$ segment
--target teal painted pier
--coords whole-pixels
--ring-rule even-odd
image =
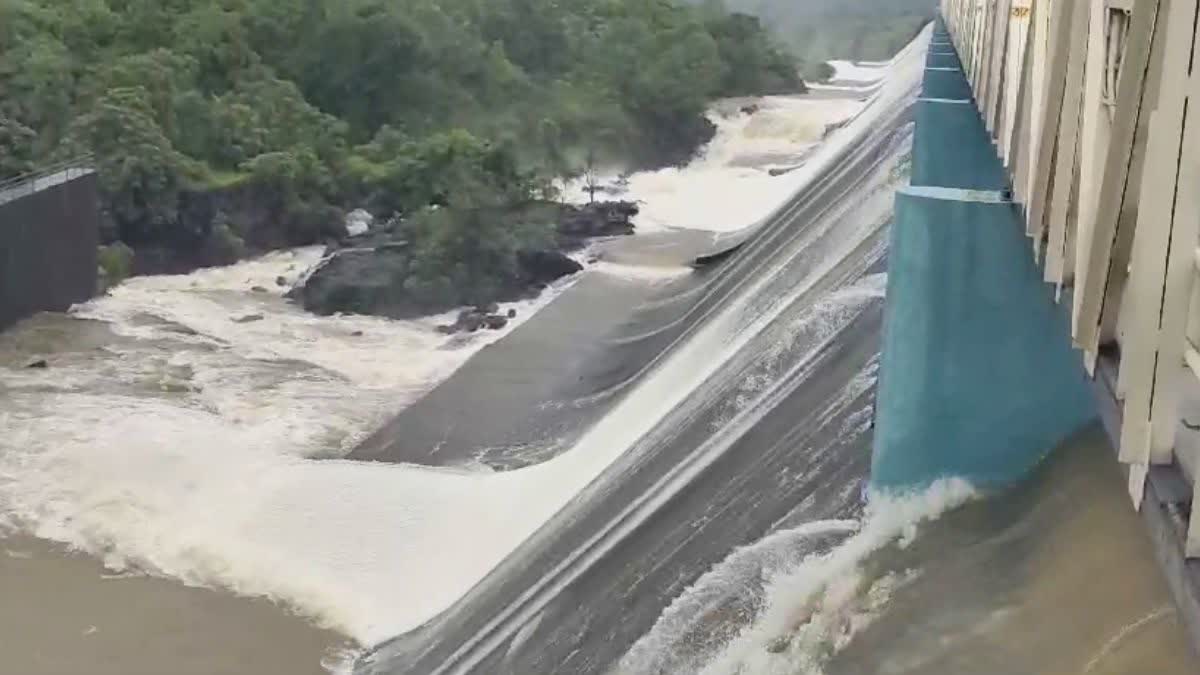
[[[1056,445],[1095,417],[1094,402],[1077,354],[1071,348],[1066,320],[1036,268],[1018,211],[1010,199],[1006,175],[977,112],[969,86],[942,26],[934,31],[921,98],[917,101],[911,186],[899,191],[890,238],[889,273],[872,473],[872,487],[887,491],[919,489],[943,477],[962,477],[981,487],[1001,486],[1021,479]]]

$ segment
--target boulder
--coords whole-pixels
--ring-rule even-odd
[[[518,262],[530,284],[545,284],[581,271],[583,267],[577,262],[559,251],[547,250],[521,252],[518,256]]]
[[[507,312],[507,317],[508,319],[512,319],[516,318],[517,314],[517,313],[516,309],[509,309]]]
[[[498,330],[508,326],[509,317],[493,312],[487,312],[482,308],[477,307],[464,310],[460,312],[454,324],[446,324],[437,326],[436,330],[441,334],[451,335],[461,332],[476,332],[482,329]],[[489,307],[495,307],[494,303]],[[514,317],[516,312],[512,312]]]
[[[632,219],[640,211],[636,203],[625,201],[602,201],[579,206],[568,206],[560,217],[558,228],[559,235],[570,239],[628,235],[633,234],[635,230]]]
[[[278,276],[275,281],[276,285],[280,287],[285,287],[289,285],[286,277],[282,276]]]
[[[260,321],[264,319],[263,314],[250,314],[233,318],[232,321],[241,324],[245,324]]]
[[[740,109],[740,112],[747,115],[753,115],[759,112],[761,108],[758,104],[753,103],[742,106]]]
[[[30,363],[25,366],[28,369],[46,369],[50,366],[47,361],[43,359],[39,359]]]
[[[456,331],[476,332],[485,326],[487,315],[472,309],[461,312],[454,326]]]
[[[257,293],[266,293],[269,291],[265,287],[256,285],[256,286],[251,287],[251,291]]]

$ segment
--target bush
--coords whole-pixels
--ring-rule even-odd
[[[98,247],[99,289],[102,292],[119,284],[133,274],[134,251],[120,240],[110,245]]]

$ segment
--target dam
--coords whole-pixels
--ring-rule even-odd
[[[1131,505],[1141,514],[1194,645],[1200,641],[1200,519],[1192,517],[1200,460],[1200,351],[1200,247],[1200,209],[1195,190],[1200,173],[1193,94],[1200,92],[1200,75],[1194,68],[1198,3],[1188,0],[1057,0],[948,0],[941,5],[944,19],[932,39],[926,82],[941,81],[933,114],[952,115],[947,108],[970,110],[955,128],[943,118],[928,140],[932,156],[963,158],[975,151],[977,169],[962,172],[987,184],[967,186],[987,190],[1005,205],[1006,228],[1023,232],[1024,255],[992,249],[1010,270],[1027,269],[1039,277],[1050,302],[1056,303],[1061,335],[1046,335],[1043,349],[1005,353],[1002,339],[986,341],[993,357],[1013,368],[1054,348],[1054,339],[1070,338],[1124,470]],[[1054,410],[1061,434],[1080,414],[1071,401],[1079,392],[1069,376],[1042,369],[1047,376],[1012,394],[1014,399],[1042,398],[1043,410]],[[1002,317],[1011,326],[1041,322],[1048,300],[1031,296],[1021,312]],[[1038,453],[1035,443],[1010,448],[1008,469],[1020,471],[1020,452]],[[925,226],[954,220],[949,214],[927,215]],[[983,293],[966,294],[964,302],[987,302]],[[975,271],[956,280],[978,279]],[[1009,281],[1005,292],[1021,292]]]
[[[505,330],[447,337],[435,329],[445,316],[400,321],[359,315],[313,316],[285,299],[285,288],[322,259],[321,247],[296,249],[184,275],[135,277],[66,313],[39,314],[0,334],[0,596],[21,598],[0,612],[0,647],[10,668],[30,675],[154,673],[600,675],[1062,675],[1187,675],[1196,671],[1186,541],[1191,493],[1185,460],[1120,464],[1109,449],[1122,435],[1122,406],[1134,392],[1123,320],[1086,348],[1076,318],[1084,161],[1058,156],[1084,142],[1054,139],[1046,163],[1031,148],[1031,120],[1075,99],[1045,90],[1066,0],[1027,2],[946,2],[942,18],[887,63],[853,64],[853,77],[814,87],[813,97],[766,97],[714,117],[719,136],[690,165],[631,175],[629,193],[650,214],[634,236],[597,244],[583,272],[513,306],[517,317]],[[1047,165],[1045,219],[1064,214],[1060,257],[1027,231]],[[1132,41],[1113,53],[1136,61],[1137,6],[1124,2],[1131,23],[1100,33]],[[1101,102],[1087,129],[1110,141],[1120,118]],[[1069,67],[1112,63],[1092,52]],[[41,356],[53,357],[48,371],[23,368]],[[1118,81],[1138,69],[1117,63]]]

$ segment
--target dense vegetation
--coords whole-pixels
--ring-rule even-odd
[[[888,59],[906,45],[923,25],[933,18],[937,0],[693,0],[705,4],[719,3],[733,11],[746,13],[759,17],[800,58],[809,63],[816,64],[832,59],[875,61]]]
[[[98,165],[113,239],[134,247],[143,271],[233,260],[249,249],[313,242],[339,233],[342,210],[365,204],[376,212],[405,214],[413,246],[423,254],[414,287],[444,288],[450,270],[484,261],[503,267],[520,247],[546,238],[546,228],[510,227],[487,214],[543,194],[550,178],[578,171],[587,159],[641,165],[683,162],[713,131],[702,113],[712,97],[801,89],[795,61],[771,44],[756,18],[658,0],[0,0],[0,179],[54,159],[92,152]]]

